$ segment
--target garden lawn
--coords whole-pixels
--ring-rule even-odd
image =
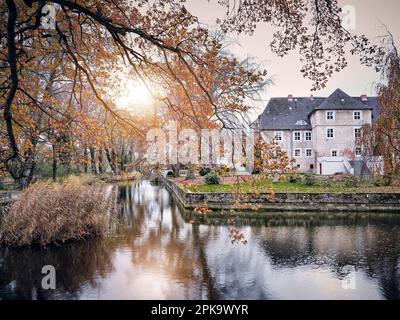
[[[400,193],[400,187],[392,186],[376,186],[368,182],[364,182],[356,187],[349,186],[342,182],[319,182],[316,184],[311,186],[306,184],[304,181],[300,181],[293,183],[286,181],[273,182],[272,180],[263,180],[256,185],[258,192],[266,192],[268,185],[272,185],[275,193]],[[182,188],[192,192],[212,192],[210,193],[219,192],[226,193],[233,192],[235,188],[235,184],[223,184],[217,185],[195,184],[181,185]],[[249,182],[243,182],[241,185],[243,192],[252,192],[252,184]]]

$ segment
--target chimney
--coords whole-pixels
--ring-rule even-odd
[[[293,95],[291,94],[289,95],[288,96],[288,101],[291,101],[289,102],[293,101]]]
[[[314,100],[314,97],[311,93],[310,100]]]
[[[366,94],[362,94],[364,95],[361,95],[361,100],[365,102],[366,101],[368,101],[368,96]]]

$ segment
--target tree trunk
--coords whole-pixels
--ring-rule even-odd
[[[98,174],[97,170],[96,157],[95,151],[93,147],[90,147],[89,149],[90,153],[91,163],[91,172],[93,175],[97,175]]]
[[[31,146],[25,154],[23,162],[20,169],[20,175],[17,180],[18,185],[21,190],[25,189],[29,186],[33,179],[34,173],[36,166],[36,147],[38,143],[39,139],[39,133],[31,133],[30,140]],[[42,114],[39,114],[36,119],[36,123],[37,129],[41,127],[42,118]]]
[[[188,168],[188,172],[186,177],[185,180],[194,180],[195,178],[194,170],[193,169],[192,164],[190,161]]]
[[[8,13],[7,26],[7,40],[8,62],[10,67],[11,83],[5,102],[0,106],[0,110],[4,110],[3,115],[6,126],[8,142],[11,153],[9,157],[4,161],[6,168],[13,178],[16,180],[20,177],[20,168],[23,164],[20,156],[16,138],[14,133],[12,109],[12,103],[17,92],[19,80],[18,78],[17,61],[17,57],[15,41],[16,38],[15,33],[15,26],[17,18],[17,8],[13,0],[7,0]]]
[[[88,173],[88,154],[86,144],[84,147],[84,173]]]
[[[111,168],[113,174],[116,175],[118,174],[118,169],[115,163],[115,154],[112,149],[111,151],[109,148],[105,148],[106,157],[109,164]]]
[[[123,144],[121,148],[121,153],[119,158],[120,162],[120,168],[121,172],[124,172],[125,171],[125,167],[126,157],[125,148]]]
[[[174,177],[176,178],[180,176],[180,164],[174,164],[176,165],[172,165],[172,169]]]
[[[103,148],[100,147],[98,151],[98,165],[99,173],[102,174],[104,173],[103,164]]]
[[[20,190],[23,190],[27,188],[32,181],[36,164],[36,158],[35,160],[36,153],[34,150],[30,149],[27,154],[27,158],[23,164],[20,177],[17,180],[18,185]]]
[[[52,149],[53,153],[52,155],[53,159],[52,168],[52,178],[55,183],[57,180],[57,157],[56,146],[54,145],[52,145]]]

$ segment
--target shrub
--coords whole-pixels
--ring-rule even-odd
[[[209,185],[215,185],[220,184],[220,178],[215,172],[211,171],[204,177],[204,182]]]
[[[109,229],[110,222],[114,217],[116,193],[107,192],[105,185],[99,183],[85,184],[76,178],[72,178],[62,184],[45,182],[34,184],[22,193],[17,201],[13,203],[5,215],[0,228],[0,243],[12,246],[22,246],[36,244],[44,246],[54,243],[61,243],[72,240],[84,239],[89,237],[105,235]]]
[[[221,165],[219,169],[218,168],[218,173],[220,176],[224,176],[230,172],[230,168],[229,167],[225,165]]]
[[[289,176],[288,181],[290,183],[297,183],[298,181],[298,177],[296,176]]]
[[[332,187],[332,186],[334,183],[333,179],[332,178],[332,177],[327,178],[325,177],[321,180],[320,181],[320,185],[325,188],[327,188]]]
[[[385,182],[384,182],[383,178],[377,177],[378,178],[373,178],[372,181],[373,185],[379,187],[384,186]]]
[[[200,168],[199,172],[200,176],[204,176],[211,172],[211,169],[207,167],[204,167]]]
[[[357,177],[353,176],[347,176],[349,177],[345,177],[343,180],[346,186],[346,187],[355,188],[353,187],[358,187],[359,183],[359,179],[358,181]]]
[[[305,184],[308,186],[312,186],[316,184],[316,177],[312,174],[306,174],[305,177]]]
[[[385,174],[383,177],[383,182],[384,186],[390,186],[392,183],[393,177],[389,174]]]

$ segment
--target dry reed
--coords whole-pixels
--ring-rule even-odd
[[[36,244],[44,246],[55,243],[63,243],[67,241],[83,239],[95,236],[101,236],[107,233],[111,218],[114,214],[116,193],[106,193],[106,186],[99,183],[86,183],[76,178],[72,178],[60,183],[39,182],[31,186],[21,194],[18,200],[11,205],[0,226],[0,243],[12,246],[23,246]]]

